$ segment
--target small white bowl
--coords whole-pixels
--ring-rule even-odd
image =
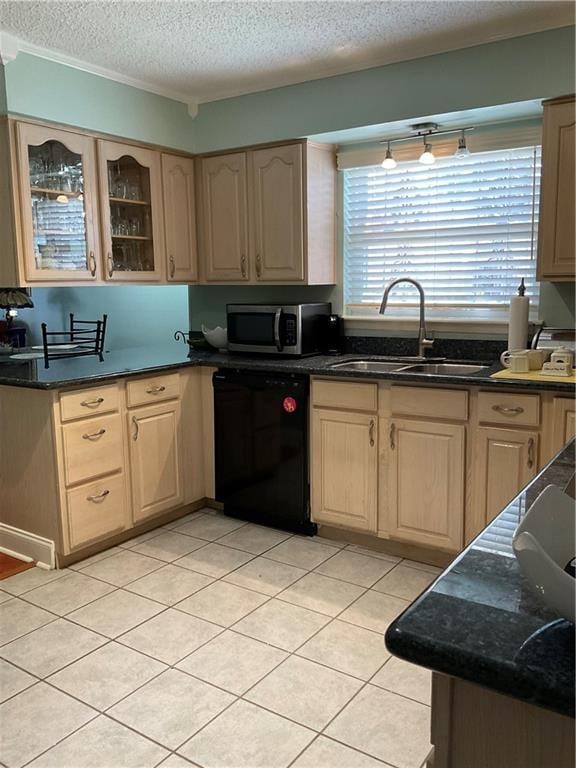
[[[221,351],[226,351],[228,347],[227,332],[227,328],[217,327],[213,329],[209,329],[202,325],[201,329],[205,339],[211,346]]]
[[[541,596],[546,604],[571,622],[575,621],[576,580],[564,570],[567,565],[575,556],[575,520],[574,499],[555,486],[549,485],[539,495],[529,509],[515,532],[513,540],[513,549],[523,573],[532,586]]]

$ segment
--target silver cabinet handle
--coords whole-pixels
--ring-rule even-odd
[[[246,256],[242,254],[241,259],[241,274],[243,278],[245,278],[247,274],[246,265]]]
[[[104,398],[100,397],[94,399],[82,401],[80,404],[84,407],[92,408],[97,407],[103,403],[104,402]]]
[[[175,264],[175,260],[174,258],[171,254],[169,257],[169,267],[170,277],[173,278],[175,274],[176,265]]]
[[[108,275],[111,279],[112,278],[114,271],[114,264],[112,254],[110,251],[107,255]]]
[[[262,260],[260,254],[256,254],[256,273],[258,278],[260,278],[262,274]]]
[[[132,422],[134,429],[133,433],[132,438],[135,442],[138,438],[139,434],[139,424],[137,418],[134,416],[132,416]]]
[[[518,415],[524,412],[524,408],[519,406],[515,407],[509,407],[497,404],[492,406],[492,409],[497,412],[501,413],[505,415]]]
[[[163,385],[157,385],[149,388],[145,391],[149,394],[158,394],[165,391],[166,387]]]
[[[375,440],[374,432],[375,428],[375,421],[372,419],[369,424],[369,438],[370,446],[374,448]]]
[[[94,433],[86,433],[82,435],[83,439],[90,440],[96,440],[103,436],[106,432],[106,429],[103,428]]]
[[[89,501],[95,503],[99,503],[103,501],[109,494],[110,493],[109,489],[102,492],[103,493],[92,495],[87,497],[87,501]]]
[[[527,463],[529,468],[532,468],[534,465],[534,454],[535,442],[533,437],[528,440],[528,459]]]
[[[93,251],[90,251],[88,256],[87,265],[90,272],[93,277],[96,275],[97,265],[94,253]]]
[[[392,423],[390,427],[389,439],[390,441],[390,447],[393,451],[394,450],[396,446],[395,439],[395,434],[396,428],[394,423]]]

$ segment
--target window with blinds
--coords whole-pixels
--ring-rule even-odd
[[[383,170],[380,165],[344,170],[344,289],[346,313],[355,317],[377,313],[385,286],[393,279],[407,275],[420,281],[425,291],[427,308],[431,317],[482,319],[499,319],[504,317],[511,297],[524,276],[528,294],[537,300],[536,250],[541,151],[539,146],[478,152],[463,157],[451,156],[438,158],[433,166],[425,166],[417,161],[400,162],[394,170]],[[400,285],[390,295],[387,313],[393,316],[411,316],[418,297],[413,287]]]

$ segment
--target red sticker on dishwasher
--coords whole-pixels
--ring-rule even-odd
[[[283,402],[283,406],[284,410],[288,413],[294,413],[297,408],[297,401],[292,397],[289,396],[284,398]]]

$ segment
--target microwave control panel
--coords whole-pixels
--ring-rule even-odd
[[[295,346],[297,343],[297,330],[296,315],[290,314],[286,314],[284,317],[284,342],[285,346]]]

